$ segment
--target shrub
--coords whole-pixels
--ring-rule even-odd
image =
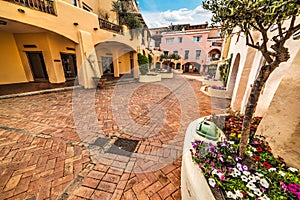
[[[142,75],[144,75],[148,73],[149,71],[149,66],[148,62],[149,64],[149,59],[145,56],[139,53],[138,56],[138,62],[140,71]]]

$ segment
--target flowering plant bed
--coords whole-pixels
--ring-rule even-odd
[[[264,137],[254,135],[257,126],[262,118],[254,118],[251,125],[252,130],[247,149],[245,159],[241,159],[238,155],[238,145],[240,132],[240,126],[243,116],[230,116],[220,117],[213,116],[211,120],[215,121],[218,126],[224,125],[223,130],[228,138],[215,144],[201,140],[196,140],[192,142],[191,156],[193,161],[198,164],[209,184],[212,188],[216,188],[223,192],[226,199],[253,199],[257,200],[274,199],[300,199],[300,175],[297,169],[288,167],[281,158],[275,158],[272,153],[270,148]]]
[[[212,89],[221,90],[226,90],[226,87],[222,86],[214,85],[211,86]]]

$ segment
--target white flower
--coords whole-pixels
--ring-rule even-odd
[[[290,167],[287,169],[290,170],[292,172],[297,172],[298,170],[298,169]]]
[[[256,172],[255,174],[260,177],[263,177],[264,175],[260,173]]]
[[[252,182],[256,182],[256,176],[252,175],[248,177],[249,181]]]
[[[228,198],[231,198],[236,199],[236,195],[234,194],[230,191],[229,191],[226,193]]]
[[[257,188],[253,190],[254,194],[258,195],[256,196],[261,196],[262,195],[262,191],[261,193],[260,189]]]
[[[242,175],[241,178],[243,182],[247,182],[248,180],[248,178],[244,175]]]
[[[252,151],[256,152],[257,151],[256,148],[255,148],[251,146],[249,147],[253,150]]]
[[[252,190],[253,190],[257,189],[254,183],[252,182],[247,182],[249,183],[245,186],[247,187]]]
[[[241,198],[243,198],[243,194],[239,191],[241,190],[237,190],[235,193],[236,197],[243,199]]]
[[[241,175],[241,172],[235,168],[233,168],[233,173],[232,171],[231,176],[236,177]]]
[[[250,172],[248,171],[243,171],[243,174],[247,176],[251,175],[250,174]]]
[[[234,143],[234,141],[226,141],[230,144],[233,145]]]
[[[213,187],[215,187],[216,183],[214,179],[213,178],[209,178],[208,181],[209,181],[209,185]]]
[[[255,195],[251,193],[247,193],[249,196],[254,197]]]
[[[259,198],[261,200],[270,200],[270,198],[269,198],[265,195]]]
[[[249,150],[248,154],[251,158],[253,155],[254,154],[250,151]]]
[[[266,179],[262,179],[261,178],[260,183],[264,188],[269,188],[269,184],[267,180]]]
[[[279,171],[279,173],[281,176],[285,176],[285,173],[281,171]]]
[[[239,171],[243,171],[242,165],[239,163],[237,163],[237,168]]]
[[[276,170],[276,168],[269,168],[268,171],[271,172],[275,172]]]
[[[237,175],[235,176],[240,176],[241,174],[241,172],[237,169],[235,168],[233,169],[235,174]]]
[[[215,168],[212,172],[213,175],[218,174],[216,169]]]

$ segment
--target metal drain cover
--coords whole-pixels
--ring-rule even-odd
[[[139,140],[134,140],[122,138],[118,138],[110,148],[105,152],[110,153],[111,153],[119,155],[129,156],[135,151],[137,144],[138,146]]]
[[[97,138],[93,144],[93,145],[101,147],[103,147],[110,141],[108,139],[104,138]]]

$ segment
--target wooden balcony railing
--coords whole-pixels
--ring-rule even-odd
[[[27,7],[38,10],[42,12],[48,13],[49,14],[56,15],[54,8],[54,1],[52,0],[5,0],[9,2],[10,2]]]
[[[216,46],[221,47],[222,45],[222,43],[218,42],[212,42],[212,46]]]
[[[99,19],[99,24],[101,29],[105,29],[113,32],[118,33],[120,34],[121,32],[121,26],[110,22],[102,19],[101,18],[97,18]]]

